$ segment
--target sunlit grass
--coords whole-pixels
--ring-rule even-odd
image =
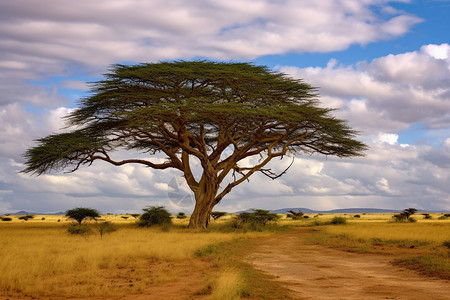
[[[57,295],[62,296],[102,296],[139,293],[148,285],[171,280],[171,270],[158,268],[158,263],[193,259],[196,251],[209,245],[231,240],[239,236],[234,233],[204,232],[190,232],[186,229],[171,228],[169,232],[164,232],[159,228],[139,228],[127,225],[119,225],[119,230],[101,237],[96,234],[85,236],[69,235],[64,224],[53,222],[27,222],[0,223],[0,232],[0,294],[16,293],[37,296]],[[121,282],[120,278],[127,278],[127,282]]]
[[[450,222],[434,221],[436,222],[426,221],[428,222],[408,223],[396,223],[380,222],[376,223],[358,222],[349,223],[345,226],[327,226],[324,230],[330,234],[343,234],[348,235],[356,239],[372,240],[391,241],[407,240],[412,241],[418,241],[429,244],[441,244],[446,240],[450,239]]]

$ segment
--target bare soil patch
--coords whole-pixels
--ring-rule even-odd
[[[397,257],[382,255],[347,252],[309,243],[308,238],[313,234],[309,228],[298,228],[293,231],[278,234],[259,240],[252,253],[246,258],[254,267],[275,276],[292,291],[293,299],[348,299],[352,298],[361,299],[450,299],[449,281],[422,276],[415,272],[401,267],[392,265],[391,261]]]

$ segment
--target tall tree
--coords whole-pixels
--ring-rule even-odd
[[[67,126],[73,131],[50,135],[38,140],[38,145],[25,151],[26,167],[22,172],[40,174],[55,170],[70,168],[73,172],[83,165],[89,165],[99,159],[117,166],[134,163],[157,169],[175,168],[181,171],[195,197],[195,207],[189,224],[190,228],[205,228],[208,224],[211,211],[233,188],[246,180],[257,171],[274,179],[280,176],[265,167],[273,158],[300,153],[317,153],[342,157],[361,156],[367,146],[355,139],[357,133],[349,127],[345,121],[333,117],[330,109],[319,107],[317,90],[304,82],[267,68],[246,63],[222,63],[203,61],[179,61],[133,65],[113,65],[104,80],[94,83],[90,96],[81,100],[78,108],[66,116]],[[122,160],[115,160],[111,153],[116,149],[136,150],[150,154],[164,154],[166,160],[162,162],[151,158],[133,157]],[[194,174],[190,158],[196,158],[201,166],[201,174]],[[243,165],[243,161],[255,156],[260,159],[253,165]]]

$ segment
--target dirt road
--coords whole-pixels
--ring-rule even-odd
[[[258,245],[248,259],[256,268],[276,276],[289,287],[295,299],[428,299],[436,300],[450,299],[450,282],[421,276],[413,271],[394,266],[390,264],[391,257],[387,256],[346,252],[308,243],[307,238],[312,234],[308,228],[299,228],[292,232],[280,234],[267,238]]]

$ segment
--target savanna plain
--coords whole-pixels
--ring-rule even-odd
[[[187,228],[189,218],[177,219],[174,215],[172,226],[137,227],[135,218],[129,215],[102,215],[101,220],[86,222],[91,229],[90,234],[72,234],[67,230],[73,222],[60,215],[36,215],[26,221],[13,215],[0,223],[0,299],[252,299],[329,299],[299,292],[302,283],[294,280],[303,276],[313,284],[312,273],[298,272],[289,277],[289,266],[297,271],[302,268],[304,245],[308,246],[309,256],[324,253],[363,261],[375,256],[392,268],[428,281],[449,286],[450,274],[450,217],[440,213],[414,214],[414,222],[395,222],[391,214],[311,214],[295,218],[279,215],[279,219],[260,226],[233,226],[235,215],[228,215],[212,221],[207,230],[191,230]],[[112,232],[102,231],[98,221],[107,221],[115,227]],[[404,298],[386,298],[381,291],[376,295],[383,299],[409,299],[407,290]],[[347,299],[338,294],[332,299]]]

